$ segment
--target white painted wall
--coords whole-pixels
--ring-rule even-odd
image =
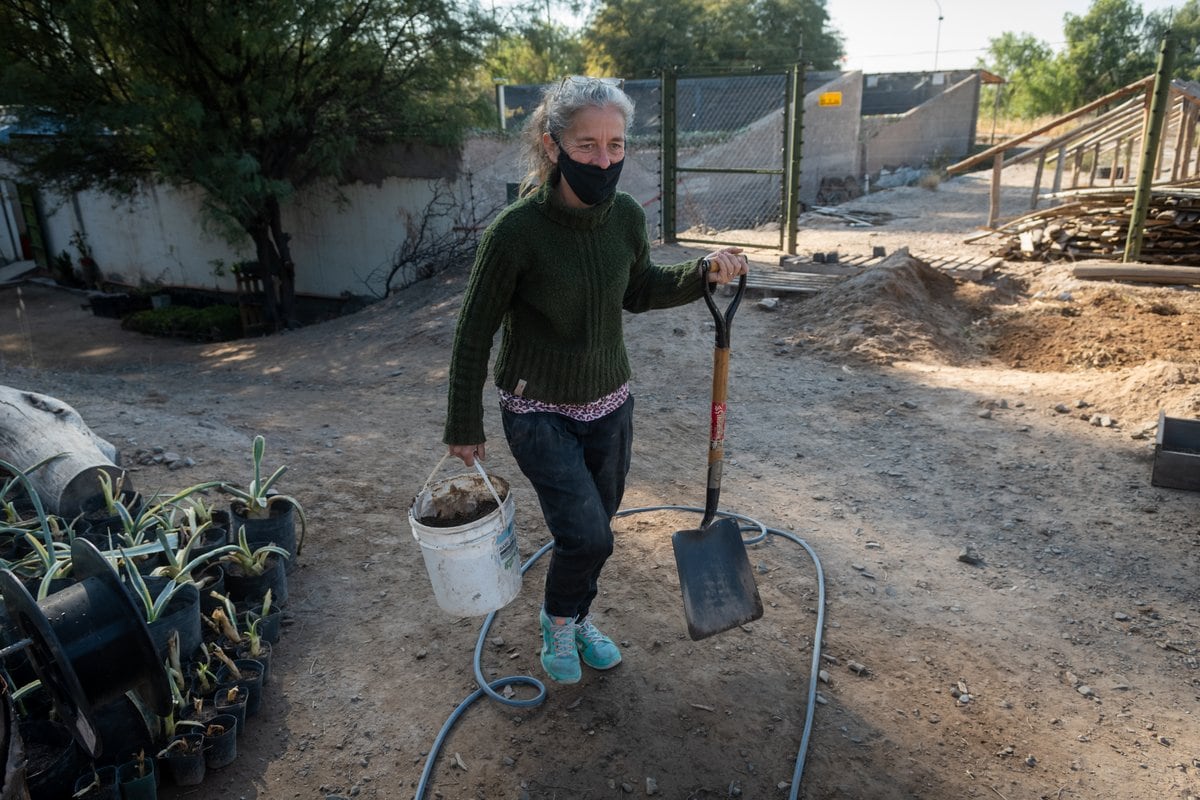
[[[96,192],[82,192],[71,198],[44,194],[47,248],[51,257],[66,249],[77,261],[79,252],[70,242],[76,230],[85,232],[90,250],[105,279],[132,285],[147,283],[234,291],[236,287],[228,268],[238,261],[255,260],[254,248],[248,239],[238,246],[231,246],[204,216],[199,190],[177,189],[163,184],[151,186],[128,201]],[[406,238],[406,217],[420,215],[432,196],[432,180],[389,178],[377,184],[356,183],[339,188],[346,202],[339,202],[331,186],[311,190],[284,204],[283,229],[292,235],[291,247],[296,266],[296,292],[333,298],[343,294],[370,295],[381,291],[382,271]],[[224,261],[225,277],[214,275],[214,261]]]

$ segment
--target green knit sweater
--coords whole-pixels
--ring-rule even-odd
[[[546,184],[541,189],[506,208],[483,234],[461,308],[451,360],[444,442],[451,445],[484,443],[482,395],[494,333],[504,327],[495,367],[495,384],[502,389],[530,398],[555,403],[585,403],[603,397],[629,380],[631,372],[622,332],[622,310],[637,312],[685,304],[701,297],[703,287],[693,261],[669,266],[651,264],[643,209],[630,195],[619,192],[606,202],[582,210],[563,206]]]

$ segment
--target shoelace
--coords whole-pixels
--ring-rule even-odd
[[[560,626],[554,623],[551,627],[551,634],[556,656],[568,656],[573,655],[575,651],[574,632],[576,626],[570,622],[568,622]]]
[[[591,615],[588,615],[582,622],[578,624],[577,630],[578,634],[590,644],[597,644],[606,643],[607,637],[593,624]]]

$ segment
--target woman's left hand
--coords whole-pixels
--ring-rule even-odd
[[[748,267],[746,259],[742,254],[742,248],[734,247],[727,247],[709,254],[706,257],[711,265],[707,276],[709,281],[718,284],[727,284],[739,276],[748,273]]]

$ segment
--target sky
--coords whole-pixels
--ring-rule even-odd
[[[832,26],[842,34],[846,59],[841,69],[869,72],[919,71],[971,68],[985,54],[990,40],[1006,32],[1031,34],[1057,51],[1063,46],[1063,18],[1065,14],[1086,15],[1092,0],[1005,0],[1001,3],[981,0],[826,0],[826,7]],[[1141,0],[1140,5],[1144,13],[1180,6],[1183,0]]]
[[[1066,13],[1085,16],[1093,0],[925,0],[825,0],[832,27],[842,33],[846,60],[840,68],[868,72],[923,71],[974,68],[977,58],[984,56],[990,40],[1006,32],[1030,33],[1057,51],[1063,46],[1063,18]],[[1143,13],[1181,6],[1184,0],[1139,0]],[[521,0],[480,0],[480,7],[503,11]],[[562,21],[574,26],[581,25],[584,18],[565,16]],[[546,0],[551,7],[558,5],[555,14],[562,14],[561,5],[555,0]]]

